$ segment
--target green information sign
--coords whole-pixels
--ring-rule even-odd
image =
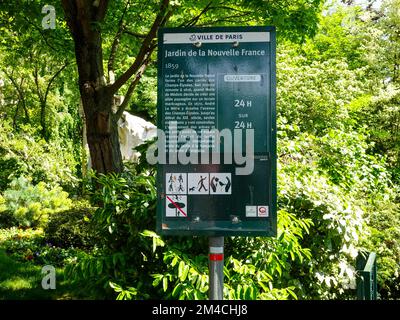
[[[157,185],[158,194],[157,211],[157,228],[160,233],[169,235],[248,236],[276,236],[276,153],[275,58],[276,36],[274,27],[216,27],[212,28],[164,28],[159,31],[158,78],[158,149],[155,153],[158,162]]]

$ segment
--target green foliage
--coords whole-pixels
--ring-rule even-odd
[[[13,227],[6,229],[0,229],[0,247],[6,250],[9,256],[16,261],[21,262],[28,262],[40,265],[51,265],[61,267],[65,265],[69,260],[77,255],[77,250],[73,248],[64,249],[55,246],[45,240],[45,235],[42,229],[34,229],[28,228],[24,230]]]
[[[381,299],[398,299],[400,295],[400,269],[399,265],[400,257],[400,207],[397,203],[381,200],[377,200],[374,205],[374,209],[368,214],[369,236],[364,239],[363,244],[366,249],[377,253],[378,279],[378,286]]]
[[[310,235],[304,238],[300,243],[310,249],[311,262],[305,267],[300,265],[299,271],[303,276],[303,296],[314,298],[318,297],[335,298],[344,293],[346,289],[354,288],[355,275],[352,271],[357,251],[359,236],[363,233],[362,212],[353,199],[349,199],[347,194],[343,193],[338,187],[334,186],[314,172],[308,173],[303,172],[300,174],[293,172],[284,172],[281,178],[289,188],[283,187],[281,200],[283,205],[291,212],[301,217],[311,219],[314,225],[310,230]]]
[[[116,175],[105,176],[101,175],[93,181],[101,186],[93,195],[93,202],[98,203],[102,200],[102,206],[97,208],[91,219],[91,230],[97,240],[96,244],[97,248],[92,255],[84,255],[68,267],[67,272],[70,276],[78,281],[82,278],[96,288],[106,288],[103,294],[110,295],[109,281],[123,287],[127,285],[138,290],[137,298],[150,297],[152,278],[147,270],[158,267],[158,263],[152,254],[153,240],[150,244],[148,240],[142,233],[149,226],[154,226],[155,202],[156,193],[154,185],[154,177],[129,171],[120,176]]]
[[[3,122],[0,128],[0,190],[5,190],[13,179],[22,175],[31,177],[34,184],[41,182],[53,184],[58,184],[70,189],[77,186],[77,181],[75,167],[76,163],[70,148],[64,147],[55,143],[47,143],[43,140],[35,140],[35,130],[29,126],[25,126],[23,131],[16,133],[7,122]]]
[[[329,128],[344,128],[346,124],[351,123],[345,105],[363,93],[363,89],[367,87],[363,81],[364,69],[350,70],[346,61],[335,59],[331,59],[323,61],[312,61],[308,62],[306,57],[299,55],[298,48],[284,45],[280,47],[278,54],[278,86],[277,105],[280,106],[279,110],[283,122],[299,126],[301,131],[308,131],[318,134]]]
[[[163,253],[163,262],[166,267],[163,273],[157,273],[152,275],[154,279],[153,286],[161,288],[165,298],[184,300],[191,300],[206,299],[208,295],[208,260],[206,255],[200,255],[186,254],[187,250],[180,250],[172,246],[170,249]]]
[[[312,258],[310,270],[300,269],[304,276],[310,278],[304,281],[308,284],[305,290],[306,296],[331,298],[344,297],[352,293],[347,289],[354,289],[355,279],[354,269],[356,253],[368,243],[368,250],[383,252],[378,246],[371,245],[371,241],[377,245],[384,238],[396,248],[398,243],[395,232],[376,233],[375,229],[384,230],[372,217],[376,214],[397,220],[399,207],[395,202],[397,191],[396,187],[391,183],[389,171],[384,166],[384,159],[367,154],[371,146],[362,132],[346,132],[330,129],[326,135],[320,137],[300,132],[298,127],[281,122],[279,134],[281,143],[279,147],[280,158],[278,179],[281,186],[279,193],[279,205],[299,217],[312,219],[314,225],[310,230],[310,236],[303,239],[300,244],[310,248]],[[392,262],[391,268],[379,272],[387,272],[391,274],[385,279],[392,284],[380,282],[381,288],[389,286],[394,287],[394,280],[399,271],[399,266]],[[395,249],[390,255],[388,251],[383,255],[396,257],[398,253]]]
[[[46,225],[51,214],[65,210],[67,210],[71,205],[71,201],[68,197],[67,193],[63,191],[61,187],[57,186],[49,189],[44,182],[40,182],[36,185],[32,185],[28,179],[22,176],[11,181],[10,188],[4,192],[5,205],[7,206],[7,211],[11,212],[20,226],[25,226],[29,227],[42,226]]]
[[[93,214],[93,209],[88,201],[74,201],[70,209],[63,211],[51,214],[48,223],[44,229],[46,241],[58,247],[66,249],[70,247],[86,249],[92,248],[97,241],[93,234],[93,230],[91,229],[90,220]]]
[[[71,248],[63,249],[55,247],[48,243],[44,242],[44,234],[42,229],[23,229],[12,227],[14,228],[0,229],[0,299],[13,300],[29,299],[32,300],[44,299],[48,300],[52,299],[63,300],[94,298],[89,296],[89,293],[82,290],[80,284],[72,285],[68,278],[64,278],[64,267],[70,259],[79,255],[80,251]],[[44,265],[51,265],[56,267],[57,290],[43,290],[40,284],[43,277],[41,270]]]
[[[297,262],[304,263],[310,259],[309,250],[299,245],[299,239],[308,232],[311,222],[306,219],[302,221],[287,212],[280,212],[279,219],[279,239],[259,238],[228,238],[225,247],[226,255],[224,271],[224,295],[226,299],[297,299],[295,284],[300,283],[300,279],[292,279],[293,264]],[[158,287],[163,297],[171,299],[206,299],[208,294],[208,260],[205,254],[207,247],[201,244],[203,239],[195,239],[187,242],[170,240],[161,243],[164,248],[163,257],[164,270],[158,273],[153,274],[153,286]]]
[[[311,250],[311,262],[307,268],[301,266],[298,271],[303,277],[306,286],[302,287],[302,297],[321,298],[340,298],[352,296],[355,282],[354,259],[358,251],[366,248],[378,252],[378,286],[382,297],[398,297],[398,279],[399,269],[398,246],[399,188],[394,184],[397,170],[397,123],[396,92],[391,84],[380,92],[381,84],[387,83],[387,79],[380,83],[377,65],[383,66],[383,62],[377,60],[380,50],[382,33],[366,17],[370,13],[350,8],[338,10],[323,17],[320,31],[316,38],[298,47],[288,43],[280,47],[278,67],[279,73],[278,99],[279,113],[278,121],[279,157],[279,206],[298,217],[311,219],[314,225],[310,230],[310,234],[299,242]],[[383,221],[391,221],[391,227]]]
[[[77,280],[84,279],[98,289],[105,287],[104,295],[110,295],[108,284],[118,294],[117,299],[141,299],[151,297],[157,297],[165,299],[202,299],[207,297],[208,285],[208,264],[206,243],[203,238],[189,239],[162,239],[152,231],[144,229],[154,225],[155,194],[152,176],[127,172],[121,176],[101,176],[95,181],[102,186],[94,197],[94,200],[101,199],[105,201],[96,211],[91,221],[98,234],[98,248],[89,255],[83,255],[67,268],[67,274]],[[308,233],[312,222],[307,219],[299,220],[292,214],[282,211],[279,215],[279,239],[259,238],[234,238],[226,244],[227,257],[225,270],[226,280],[226,297],[234,299],[264,299],[297,298],[299,279],[294,280],[293,264],[302,264],[311,259],[309,250],[300,244],[300,239]],[[240,266],[239,260],[247,262]]]
[[[264,270],[259,270],[255,265],[248,263],[244,263],[230,256],[229,266],[224,268],[224,274],[228,283],[224,287],[224,293],[227,299],[233,300],[237,299],[242,300],[286,300],[290,298],[297,299],[297,297],[294,291],[295,287],[274,288],[275,280],[269,273]]]
[[[144,75],[134,94],[132,98],[131,110],[126,110],[132,113],[149,121],[155,122],[157,108],[156,110],[157,98],[157,93],[154,89],[157,85],[156,71],[155,68],[148,67],[147,74],[150,74],[151,76]]]
[[[399,70],[398,51],[399,0],[389,0],[377,11],[336,4],[320,16],[321,1],[215,1],[203,12],[209,1],[202,0],[194,2],[171,1],[172,15],[167,26],[190,25],[250,25],[275,24],[278,32],[278,208],[278,236],[274,238],[257,238],[234,237],[225,239],[225,299],[346,299],[355,297],[355,257],[360,250],[376,251],[378,261],[378,287],[381,298],[400,298],[400,215]],[[48,40],[72,59],[73,50],[60,15],[59,28],[53,33],[41,34],[28,26],[40,15],[40,2],[20,0],[19,5],[1,4],[0,17],[0,63],[6,66],[0,72],[4,85],[0,87],[0,117],[4,118],[0,130],[0,226],[7,227],[16,223],[28,225],[48,224],[44,234],[40,230],[0,229],[0,244],[17,261],[63,265],[67,264],[67,277],[94,289],[99,298],[136,299],[206,299],[208,288],[207,243],[205,238],[161,237],[154,232],[156,195],[154,169],[142,160],[122,174],[93,177],[91,206],[84,203],[72,203],[57,185],[69,191],[77,187],[81,121],[77,112],[78,98],[74,77],[62,72],[51,87],[44,113],[48,134],[42,132],[40,96],[54,74],[64,61],[39,46]],[[115,58],[115,75],[120,75],[131,65],[159,8],[156,1],[137,1],[127,7],[124,29]],[[151,63],[134,92],[129,110],[150,120],[156,119],[156,67]],[[110,1],[110,9],[102,26],[105,56],[109,57],[125,1]],[[137,149],[144,154],[148,145],[144,144]],[[33,8],[27,13],[20,9],[28,5]]]
[[[7,208],[5,204],[5,200],[3,196],[0,193],[0,213],[4,212],[4,210],[5,212]]]
[[[136,241],[135,237],[138,236],[142,226],[146,226],[154,221],[154,217],[149,213],[153,213],[155,209],[155,200],[156,194],[154,177],[143,174],[135,175],[135,172],[127,172],[124,176],[120,177],[113,174],[108,177],[104,175],[100,175],[96,182],[102,186],[101,190],[94,195],[93,200],[96,203],[101,200],[102,205],[94,214],[93,220],[97,227],[97,232],[105,248],[109,248],[115,250],[126,246],[133,245]]]
[[[311,61],[316,61],[343,60],[347,62],[351,70],[366,66],[366,62],[365,47],[371,39],[365,29],[365,25],[361,19],[364,13],[362,9],[356,6],[340,6],[335,9],[329,7],[324,10],[331,11],[331,14],[322,16],[319,22],[319,30],[315,37],[308,39],[302,49],[302,54]]]
[[[365,126],[369,128],[370,140],[373,144],[371,147],[374,153],[384,155],[393,169],[400,167],[400,91],[391,85],[390,85],[376,96],[361,102],[352,108],[353,115],[359,121],[356,123],[360,126]]]

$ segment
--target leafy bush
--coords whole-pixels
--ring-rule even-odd
[[[43,238],[43,231],[40,229],[37,230],[31,229],[22,230],[14,227],[7,229],[0,229],[0,246],[5,249],[7,253],[11,255],[14,258],[19,261],[33,261],[37,255],[39,251],[41,246],[41,242]]]
[[[17,222],[16,221],[14,217],[11,213],[7,211],[7,208],[5,204],[5,200],[3,196],[0,193],[0,229],[2,228],[6,228],[10,227],[15,226]]]
[[[94,233],[90,226],[90,220],[94,211],[89,202],[81,200],[83,201],[74,201],[73,206],[68,210],[51,214],[48,222],[44,230],[46,241],[51,243],[58,247],[63,248],[75,247],[76,248],[84,248],[89,249],[97,242],[93,235]]]
[[[390,204],[386,202],[380,201],[380,203],[376,203],[376,211],[371,212],[368,216],[369,232],[370,236],[365,238],[363,244],[366,249],[377,253],[378,283],[379,294],[381,299],[398,299],[400,296],[400,206],[394,203]]]
[[[362,137],[338,132],[329,136],[331,140],[338,139],[338,144],[328,140],[328,136],[317,137],[307,133],[296,133],[297,137],[288,139],[286,135],[293,128],[283,133],[280,146],[279,181],[279,193],[278,238],[227,238],[225,248],[225,299],[295,299],[350,298],[355,296],[355,259],[359,251],[366,247],[365,239],[378,239],[375,232],[369,237],[370,228],[367,223],[376,224],[368,219],[369,213],[378,208],[378,202],[387,207],[393,200],[389,176],[378,159],[365,153],[369,146]],[[83,279],[98,288],[110,286],[118,295],[117,299],[143,299],[147,298],[174,299],[201,299],[206,297],[208,288],[207,263],[207,244],[203,238],[162,238],[153,232],[155,199],[154,177],[127,171],[124,175],[101,176],[95,181],[102,186],[96,193],[94,199],[97,203],[103,198],[103,205],[97,209],[92,219],[100,240],[98,249],[95,253],[83,256],[69,267],[69,274],[78,280]],[[393,286],[399,266],[391,262],[391,268],[381,271],[379,277],[388,272],[382,283],[395,290]],[[385,241],[399,241],[393,237],[398,233],[384,234]],[[334,165],[329,166],[321,160],[322,155]],[[386,262],[394,258],[387,250]],[[111,293],[107,288],[104,293],[108,298]],[[382,196],[383,192],[391,193],[391,197]],[[343,165],[336,165],[339,160]],[[376,195],[373,190],[380,190]],[[377,249],[375,242],[373,248]]]
[[[374,153],[385,155],[393,171],[394,171],[400,167],[400,131],[399,126],[400,106],[400,90],[391,85],[390,85],[373,98],[363,100],[356,104],[353,104],[351,109],[354,117],[357,118],[357,125],[362,126],[367,126],[370,134],[369,140],[373,142],[371,145],[371,149]],[[400,183],[400,179],[397,179],[397,183]]]
[[[344,129],[346,124],[350,122],[348,110],[345,106],[354,99],[362,95],[366,86],[365,81],[363,78],[365,70],[361,68],[354,70],[350,70],[348,63],[342,59],[329,59],[325,61],[308,61],[306,57],[301,54],[302,48],[284,44],[280,46],[278,53],[278,67],[277,105],[281,106],[279,110],[281,116],[285,118],[289,124],[296,124],[300,126],[302,132],[310,132],[319,134],[328,128],[339,128]]]
[[[8,153],[6,149],[1,146],[0,147],[0,189],[1,191],[6,189],[8,185],[11,181],[11,176],[15,174],[19,174],[20,170],[17,159],[13,158],[9,158],[5,155]]]
[[[15,260],[23,262],[29,262],[41,265],[52,265],[58,267],[62,267],[71,261],[76,260],[76,257],[82,254],[81,251],[75,248],[60,248],[45,240],[45,236],[42,229],[33,229],[29,228],[24,230],[13,227],[8,229],[0,229],[0,247],[6,250],[7,253]]]
[[[311,250],[312,260],[310,272],[303,268],[300,269],[308,279],[304,297],[319,298],[346,298],[354,295],[355,274],[354,269],[357,252],[364,249],[378,253],[378,271],[379,287],[383,296],[388,295],[385,291],[390,287],[393,294],[398,296],[396,281],[400,270],[398,246],[399,242],[398,233],[399,205],[396,201],[397,189],[391,182],[389,170],[385,168],[385,159],[368,153],[371,145],[368,141],[368,136],[362,132],[329,129],[325,135],[318,136],[300,131],[298,127],[279,118],[281,130],[277,132],[280,136],[279,152],[281,155],[279,165],[280,172],[278,182],[281,187],[279,191],[279,206],[301,218],[311,218],[315,226],[310,229],[310,236],[305,237],[300,243]],[[382,221],[393,221],[390,229]],[[391,244],[389,250],[385,244]]]
[[[47,142],[43,140],[35,140],[35,130],[28,125],[22,126],[20,132],[15,132],[8,123],[4,121],[0,127],[0,191],[5,190],[14,178],[17,178],[22,175],[31,178],[34,184],[41,182],[49,183],[54,185],[58,184],[71,190],[77,186],[76,169],[76,162],[73,155],[73,149],[72,145],[62,146],[54,142]]]
[[[301,246],[299,241],[308,231],[311,225],[311,220],[299,220],[293,215],[281,210],[278,221],[278,235],[276,239],[259,237],[255,238],[238,237],[226,238],[225,248],[224,287],[224,298],[229,299],[265,299],[269,300],[284,299],[298,299],[297,294],[301,294],[301,279],[294,272],[294,265],[308,263],[311,257],[308,249]],[[203,239],[186,240],[186,241],[169,240],[164,243],[158,236],[149,232],[148,235],[161,241],[161,246],[164,247],[163,258],[164,268],[162,272],[154,274],[153,286],[160,287],[160,294],[167,298],[178,299],[206,299],[208,294],[208,268],[207,247]]]
[[[118,293],[118,299],[141,299],[148,298],[173,299],[199,299],[207,297],[208,283],[207,238],[162,238],[148,228],[154,228],[155,200],[154,177],[143,174],[138,175],[134,172],[127,172],[121,176],[113,175],[106,176],[102,175],[96,181],[101,185],[94,198],[97,203],[100,198],[104,201],[101,207],[96,210],[92,219],[99,239],[97,243],[98,249],[95,253],[81,257],[67,269],[68,275],[78,280],[84,280],[99,289],[109,285]],[[292,214],[282,211],[279,215],[279,232],[278,239],[262,238],[240,238],[226,239],[226,298],[237,299],[270,299],[297,298],[301,287],[297,286],[302,280],[293,272],[295,264],[304,264],[311,259],[309,250],[301,246],[300,240],[309,230],[312,222],[308,219],[299,220]],[[103,294],[111,295],[107,290]]]
[[[41,182],[36,185],[32,185],[28,179],[22,176],[13,180],[10,185],[10,188],[4,192],[5,204],[8,211],[12,213],[19,225],[29,227],[44,226],[48,221],[50,214],[66,210],[71,206],[71,201],[68,197],[67,193],[63,191],[61,187],[57,186],[49,189],[45,183]]]
[[[96,209],[91,220],[94,234],[98,240],[96,243],[97,249],[93,254],[83,256],[65,270],[69,276],[77,281],[84,279],[91,287],[95,287],[101,294],[102,288],[106,287],[104,294],[110,296],[113,292],[109,285],[110,281],[123,285],[132,284],[144,294],[137,296],[142,298],[149,297],[148,293],[152,291],[150,270],[156,270],[160,262],[152,256],[152,246],[147,239],[140,234],[147,228],[155,225],[155,204],[156,194],[154,177],[134,172],[127,172],[122,175],[101,175],[93,181],[103,186],[95,192],[92,199],[94,203],[102,205]]]

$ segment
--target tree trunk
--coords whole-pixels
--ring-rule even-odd
[[[102,39],[99,24],[103,19],[105,15],[108,2],[104,0],[102,1],[84,0],[63,0],[62,2],[67,22],[74,40],[75,46],[75,54],[78,67],[79,79],[79,87],[86,120],[87,130],[87,137],[93,169],[98,173],[121,172],[123,167],[118,137],[117,123],[118,119],[112,112],[113,97],[113,93],[107,86],[104,74],[103,65]]]
[[[111,111],[111,103],[106,96],[100,103],[105,106],[109,105],[110,110],[98,110],[98,108],[92,108],[93,110],[88,113],[85,108],[85,99],[81,99],[84,106],[87,130],[87,139],[89,147],[92,167],[97,173],[122,172],[122,158],[120,148],[117,125],[117,121]],[[90,101],[86,101],[87,105],[92,103]]]

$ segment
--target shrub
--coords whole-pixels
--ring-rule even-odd
[[[24,230],[14,227],[7,229],[0,229],[0,246],[15,260],[23,262],[29,262],[43,266],[44,265],[51,265],[59,267],[63,267],[71,261],[75,260],[77,256],[81,255],[82,253],[79,249],[73,248],[60,248],[45,240],[43,229],[33,229],[29,228]]]
[[[11,213],[7,211],[7,208],[5,204],[5,200],[3,196],[0,193],[0,229],[3,228],[7,228],[16,225],[16,222],[14,217]]]
[[[147,297],[152,288],[151,284],[152,280],[150,273],[160,267],[160,261],[152,256],[152,244],[145,238],[141,234],[145,229],[155,225],[155,206],[156,194],[154,177],[134,172],[127,172],[121,175],[112,174],[107,176],[101,175],[93,181],[101,186],[95,193],[92,200],[95,204],[102,203],[96,210],[91,220],[93,233],[96,237],[96,251],[81,257],[77,262],[70,265],[66,270],[68,277],[77,281],[84,280],[89,286],[88,290],[95,287],[99,294],[103,294],[109,297],[113,295],[109,282],[115,282],[124,286],[134,283],[136,288],[143,287],[147,289],[138,289],[144,293],[141,298]]]
[[[94,233],[90,227],[90,220],[93,214],[94,209],[93,209],[88,201],[81,200],[83,201],[74,201],[73,206],[68,210],[55,213],[51,215],[48,223],[44,230],[46,241],[51,243],[58,247],[64,248],[73,247],[90,249],[96,241],[93,235]]]
[[[143,299],[147,298],[174,299],[200,299],[206,297],[208,288],[207,263],[207,239],[203,237],[190,238],[170,237],[162,238],[150,229],[155,227],[154,215],[155,199],[154,177],[143,174],[136,174],[136,172],[127,172],[122,175],[102,175],[96,180],[101,186],[96,193],[95,201],[102,199],[104,204],[95,211],[92,221],[98,233],[98,250],[92,254],[81,257],[78,261],[67,268],[67,276],[80,280],[84,279],[99,290],[109,284],[118,294],[118,299]],[[235,237],[226,241],[226,288],[225,297],[232,299],[284,299],[296,298],[301,292],[301,278],[292,271],[297,270],[293,265],[307,263],[311,257],[308,249],[301,246],[300,240],[309,230],[312,222],[308,219],[299,220],[292,214],[282,211],[279,215],[279,230],[278,239]],[[105,291],[107,296],[113,293]]]
[[[373,251],[377,253],[377,260],[378,276],[377,276],[380,298],[385,299],[398,299],[400,296],[400,206],[394,203],[390,204],[382,202],[376,205],[376,211],[372,212],[368,215],[369,232],[371,236],[364,238],[364,246],[369,251]]]
[[[365,133],[349,130],[348,132],[331,129],[327,130],[325,135],[319,136],[300,132],[299,127],[281,121],[280,155],[278,182],[280,186],[279,195],[279,206],[301,218],[311,218],[314,224],[310,231],[310,236],[305,237],[300,243],[312,251],[312,260],[310,272],[303,268],[298,269],[310,279],[303,281],[308,284],[304,298],[346,298],[354,296],[354,282],[356,275],[354,271],[355,257],[359,250],[376,251],[378,261],[378,287],[382,297],[399,297],[398,281],[400,268],[399,229],[400,209],[396,199],[399,193],[390,180],[390,173],[385,167],[385,158],[367,153],[371,146]]]
[[[40,182],[44,182],[49,184],[60,185],[65,188],[73,190],[77,185],[78,181],[76,177],[76,161],[74,158],[73,145],[66,142],[64,146],[52,141],[48,142],[43,140],[35,139],[35,129],[28,125],[21,126],[21,130],[16,133],[7,122],[3,121],[0,127],[0,191],[7,189],[12,180],[22,175],[32,179],[32,183],[36,184]]]
[[[298,241],[307,234],[311,225],[311,221],[307,219],[301,220],[288,212],[280,211],[278,217],[278,238],[272,238],[258,237],[254,238],[240,237],[227,237],[225,240],[224,299],[261,299],[266,300],[297,299],[299,294],[302,294],[301,278],[296,272],[296,265],[301,264],[307,265],[310,261],[311,257],[309,249],[302,247]],[[209,287],[207,249],[206,243],[201,239],[169,239],[165,242],[154,233],[148,231],[143,234],[156,240],[159,247],[163,247],[162,253],[163,257],[163,269],[158,273],[153,274],[153,286],[158,287],[160,296],[164,298],[181,299],[206,299]]]
[[[1,247],[5,249],[7,253],[17,260],[22,261],[33,261],[38,254],[40,250],[41,244],[43,237],[43,231],[40,229],[37,230],[31,229],[22,230],[14,227],[7,229],[0,229],[0,243]]]
[[[71,205],[71,201],[68,197],[67,193],[63,191],[61,187],[57,186],[49,189],[45,183],[41,182],[36,185],[32,185],[28,179],[22,176],[13,180],[10,185],[10,188],[4,192],[5,204],[9,212],[13,215],[20,226],[31,227],[44,226],[48,221],[49,215],[58,212],[69,209]]]

